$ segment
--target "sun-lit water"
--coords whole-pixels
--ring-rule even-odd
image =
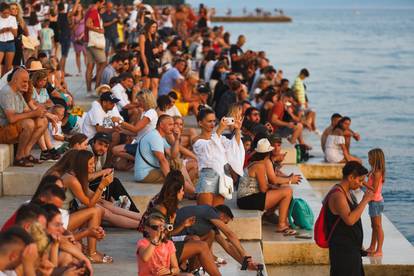
[[[388,171],[384,188],[385,206],[385,213],[405,236],[414,244],[414,217],[411,212],[414,208],[414,33],[414,10],[319,10],[284,10],[287,14],[293,17],[293,22],[289,24],[252,24],[234,23],[224,24],[226,30],[230,31],[234,42],[240,33],[247,35],[248,42],[243,49],[265,50],[275,67],[283,69],[286,77],[292,80],[302,67],[309,68],[311,76],[307,82],[309,102],[318,112],[318,126],[321,130],[327,125],[331,114],[337,112],[352,117],[352,128],[361,134],[362,140],[358,143],[353,143],[351,151],[366,161],[366,154],[370,148],[379,147],[383,149],[386,155]]]

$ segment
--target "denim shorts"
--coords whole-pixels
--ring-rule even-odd
[[[196,188],[196,193],[209,193],[218,194],[219,188],[219,174],[214,170],[210,168],[204,168],[200,171],[199,178]]]
[[[2,42],[0,40],[0,52],[15,52],[15,43],[13,39],[12,41]]]
[[[372,217],[380,216],[383,213],[384,209],[384,201],[373,201],[369,202],[369,216]]]

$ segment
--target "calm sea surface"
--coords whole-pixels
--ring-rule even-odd
[[[287,10],[284,12],[293,17],[293,22],[288,24],[246,24],[240,23],[224,24],[225,28],[232,34],[232,43],[240,33],[247,35],[247,43],[243,49],[265,50],[276,68],[284,69],[285,76],[292,80],[303,66],[309,69],[311,76],[307,82],[309,99],[312,107],[316,108],[318,116],[318,127],[322,130],[329,122],[329,118],[332,113],[337,112],[352,117],[352,128],[360,133],[362,138],[360,142],[352,144],[351,152],[364,159],[367,166],[367,153],[370,148],[379,147],[383,149],[386,155],[387,167],[387,176],[384,188],[385,206],[385,213],[405,236],[414,244],[414,73],[414,10]]]

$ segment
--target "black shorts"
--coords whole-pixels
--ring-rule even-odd
[[[129,122],[129,117],[128,110],[126,109],[122,109],[120,112],[120,114],[125,122]]]
[[[126,144],[124,147],[125,151],[129,154],[133,156],[136,156],[137,148],[138,144],[136,143],[134,144]]]
[[[61,54],[63,57],[67,57],[68,55],[71,43],[70,37],[69,39],[62,39],[60,40],[61,48]]]
[[[266,193],[258,192],[260,193],[258,193],[243,197],[237,199],[237,205],[240,209],[249,210],[258,210],[263,211],[265,208]]]
[[[293,128],[285,127],[280,127],[275,131],[275,135],[276,134],[280,137],[285,138],[293,134],[294,130]]]

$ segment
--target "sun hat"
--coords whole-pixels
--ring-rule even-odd
[[[37,60],[35,60],[30,63],[30,67],[26,69],[30,72],[33,72],[42,70],[46,70],[48,69],[44,68],[41,62]]]
[[[259,140],[255,149],[256,152],[259,153],[266,153],[271,151],[275,148],[271,146],[269,140],[265,138]]]
[[[111,87],[110,86],[106,84],[103,84],[99,86],[95,89],[97,95],[99,96],[105,91],[103,91],[104,89],[109,90],[104,92],[108,92],[111,91]]]

